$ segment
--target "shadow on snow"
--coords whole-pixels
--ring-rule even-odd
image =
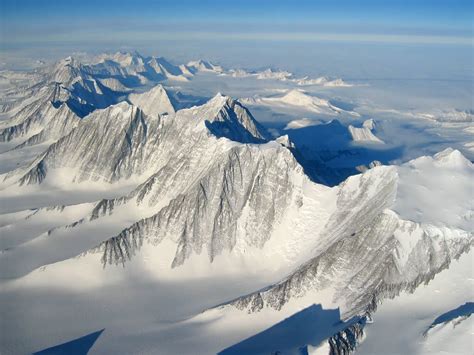
[[[34,353],[34,355],[59,355],[63,354],[74,355],[82,355],[87,354],[94,344],[99,337],[106,328],[100,330],[76,339],[65,343],[42,350]]]
[[[339,309],[330,309],[326,310],[319,305],[313,305],[295,314],[271,327],[220,352],[219,355],[247,354],[248,355],[262,354],[295,353],[304,353],[308,345],[316,346],[325,340],[333,336],[363,319],[359,317],[354,317],[345,322],[340,319],[340,313]]]

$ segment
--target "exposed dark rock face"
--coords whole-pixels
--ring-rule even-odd
[[[364,319],[336,334],[328,339],[330,350],[329,355],[348,355],[352,353],[356,350],[357,346],[364,336],[365,319]]]

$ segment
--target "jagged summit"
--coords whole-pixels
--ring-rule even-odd
[[[200,71],[205,72],[215,72],[220,73],[224,71],[222,67],[214,64],[208,61],[207,61],[200,59],[201,60],[191,61],[186,64],[186,67],[191,69],[192,71],[196,72]]]
[[[44,135],[50,129],[46,127],[53,121],[62,126],[61,120],[64,120],[64,127],[69,126],[66,122],[73,115],[79,117],[83,117],[84,100],[80,100],[68,89],[58,83],[49,83],[35,90],[34,100],[29,100],[25,102],[21,101],[13,105],[10,112],[14,112],[11,119],[0,122],[0,141],[8,142],[15,140],[20,144],[45,129]],[[62,105],[67,102],[67,106]],[[55,135],[53,137],[60,138]]]
[[[281,136],[276,139],[275,141],[281,144],[281,145],[286,147],[290,149],[294,149],[295,147],[294,143],[291,140],[287,134],[282,136]]]
[[[87,68],[82,65],[78,60],[71,56],[59,61],[50,68],[44,68],[47,75],[47,80],[62,84],[66,87],[70,85],[79,78],[87,79],[89,76],[87,72]]]
[[[17,146],[16,149],[28,146],[30,146],[46,142],[54,142],[66,135],[79,124],[81,118],[72,110],[67,102],[63,102],[57,106],[52,103],[49,104],[53,106],[46,114],[48,121],[44,123],[40,132],[30,137],[24,142]]]
[[[135,51],[130,52],[122,51],[118,51],[110,56],[109,59],[111,59],[115,61],[124,66],[127,66],[133,64],[143,64],[144,59],[142,55],[139,52]]]
[[[268,68],[262,71],[261,71],[256,74],[257,79],[273,79],[285,81],[289,79],[293,76],[293,74],[287,71],[276,70],[271,68]]]
[[[140,94],[130,94],[128,97],[129,101],[143,110],[146,114],[151,115],[174,114],[176,111],[176,104],[173,104],[173,101],[170,96],[166,90],[163,86],[159,84],[148,91]]]
[[[361,175],[352,176],[338,187],[337,208],[326,224],[313,251],[314,258],[298,267],[291,275],[280,282],[233,301],[219,309],[224,315],[230,306],[249,313],[253,313],[271,309],[281,310],[299,304],[298,299],[310,295],[317,298],[324,294],[324,289],[334,289],[328,301],[342,305],[341,311],[346,318],[356,315],[371,314],[382,298],[394,296],[404,290],[411,291],[424,281],[430,280],[432,276],[447,267],[450,261],[469,251],[474,242],[474,234],[468,229],[446,228],[452,221],[436,227],[432,221],[421,223],[405,219],[398,213],[400,209],[406,211],[406,206],[401,206],[399,201],[414,199],[399,189],[408,179],[413,189],[424,186],[424,181],[419,174],[409,178],[402,168],[391,166],[377,166]],[[421,204],[413,200],[418,213],[429,212],[434,204]],[[457,196],[457,201],[464,206],[458,210],[468,212],[468,198]],[[455,191],[447,180],[437,185]],[[460,173],[456,171],[455,176],[459,177]]]
[[[66,168],[67,172],[63,181],[56,181],[56,184],[79,182],[86,180],[97,181],[114,181],[120,178],[126,178],[137,174],[146,168],[143,151],[147,147],[144,144],[153,133],[160,122],[156,119],[148,119],[140,109],[126,102],[122,102],[102,110],[97,110],[91,114],[67,134],[53,144],[42,154],[28,166],[19,168],[6,175],[3,180],[8,184],[16,180],[18,184],[23,185],[39,184],[48,176],[50,171]]]
[[[121,51],[114,53],[101,55],[94,61],[88,65],[91,71],[103,74],[128,75],[136,75],[147,71],[146,58],[137,52],[122,52]]]
[[[217,137],[225,137],[238,142],[247,143],[257,143],[265,141],[268,138],[264,128],[258,123],[247,109],[242,104],[230,97],[218,93],[204,105],[211,112],[215,111],[217,113],[207,116],[205,123],[207,128]]]
[[[169,61],[162,57],[152,57],[148,59],[147,64],[151,69],[154,73],[151,74],[152,79],[154,77],[160,79],[167,79],[181,81],[188,81],[187,77],[188,73],[183,71],[180,67],[170,63]],[[147,71],[150,73],[150,70]]]
[[[21,167],[4,176],[7,185],[18,181],[20,185],[41,183],[52,170],[68,168],[64,182],[79,182],[89,180],[111,182],[152,173],[166,158],[175,153],[172,147],[178,144],[183,155],[192,155],[189,151],[197,150],[215,149],[215,141],[209,139],[210,136],[223,137],[239,143],[263,143],[267,141],[267,136],[264,130],[245,107],[230,97],[218,94],[203,105],[176,111],[165,89],[160,84],[146,93],[129,95],[129,103],[124,101],[101,110],[96,110],[81,121],[66,127],[68,134],[64,136],[28,167]],[[173,119],[163,119],[164,112],[172,115]]]

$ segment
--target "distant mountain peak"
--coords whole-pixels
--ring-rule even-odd
[[[77,78],[85,75],[82,64],[77,60],[70,56],[61,60],[54,64],[50,72],[49,76],[50,80],[55,82],[64,84],[65,86],[69,85]]]
[[[200,60],[191,61],[186,64],[187,67],[192,69],[196,71],[211,72],[221,73],[225,70],[220,66],[212,63],[212,62],[199,59]]]
[[[169,95],[165,88],[160,84],[155,86],[148,91],[140,94],[130,94],[128,97],[131,103],[139,107],[143,110],[145,114],[154,116],[166,114],[174,114],[176,110]]]
[[[461,167],[471,167],[474,165],[458,150],[450,147],[434,155],[434,160],[438,163],[446,166]]]
[[[218,137],[224,137],[244,143],[260,143],[267,140],[267,136],[264,129],[254,118],[244,105],[230,97],[218,92],[205,106],[218,111],[213,117],[206,117],[206,126],[212,133]]]

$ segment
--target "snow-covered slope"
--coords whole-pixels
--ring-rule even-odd
[[[69,131],[77,122],[76,118],[82,117],[97,108],[104,108],[118,101],[119,94],[104,85],[98,80],[90,76],[88,68],[79,63],[72,58],[67,58],[44,70],[44,73],[26,88],[16,93],[20,97],[2,109],[9,118],[0,122],[0,140],[6,142],[14,140],[20,143],[37,134],[41,134],[41,139],[37,137],[28,143],[50,140],[56,140]]]
[[[172,64],[165,59],[161,57],[157,58],[153,56],[148,62],[148,64],[155,72],[158,76],[162,76],[167,79],[171,80],[182,81],[188,81],[187,76],[188,77],[190,73],[187,69],[180,66],[176,66]]]
[[[69,107],[67,103],[61,103],[57,108],[51,104],[54,108],[47,114],[48,118],[48,122],[44,124],[40,132],[32,136],[20,145],[17,147],[20,148],[45,142],[49,142],[53,143],[69,133],[71,131],[78,125],[81,119]]]
[[[149,178],[128,195],[116,200],[102,200],[91,213],[91,220],[115,213],[114,206],[141,206],[148,217],[123,230],[120,235],[104,245],[104,262],[117,262],[121,256],[111,253],[115,250],[114,241],[127,244],[127,238],[141,238],[159,240],[170,234],[172,241],[177,237],[173,231],[184,228],[180,234],[184,244],[188,239],[192,242],[183,249],[178,246],[173,264],[179,264],[195,250],[208,249],[211,260],[224,249],[232,249],[237,240],[228,233],[238,235],[237,222],[246,208],[251,208],[250,215],[243,220],[249,226],[242,232],[252,237],[258,245],[264,242],[287,204],[291,194],[289,183],[292,173],[287,165],[295,169],[302,180],[302,170],[296,168],[296,162],[288,150],[275,142],[264,145],[244,145],[231,142],[264,142],[264,135],[246,109],[228,97],[218,95],[201,107],[179,111],[173,118],[147,117],[138,109],[125,103],[117,105],[103,111],[98,110],[67,136],[49,149],[20,180],[20,184],[42,183],[51,173],[55,176],[55,170],[68,168],[68,172],[63,172],[63,184],[85,180],[99,180],[112,181],[138,175],[148,174]],[[155,234],[135,235],[136,228],[147,230],[158,228],[164,233],[162,237]],[[268,179],[276,179],[267,185],[276,186],[274,191],[254,190]],[[279,205],[267,211],[260,206],[267,203]],[[163,216],[167,216],[169,227],[160,227]],[[77,147],[77,142],[84,137],[88,137],[88,141],[83,142],[83,148]],[[262,226],[260,238],[256,233],[254,226]],[[203,209],[198,220],[194,216],[196,209]],[[76,147],[73,155],[68,146]],[[233,201],[231,205],[222,204],[229,200]],[[99,151],[104,154],[95,154],[90,151]],[[253,164],[244,169],[243,164]],[[169,205],[165,207],[163,201],[168,201]],[[177,209],[183,209],[177,216]]]
[[[221,73],[224,71],[222,67],[218,65],[216,65],[208,61],[200,60],[196,60],[198,61],[191,61],[186,64],[185,68],[192,73],[201,72],[206,72]]]
[[[130,177],[134,172],[131,165],[135,164],[140,165],[147,157],[143,152],[144,146],[140,143],[147,140],[150,134],[160,122],[160,118],[158,117],[147,120],[141,110],[126,103],[121,103],[103,110],[99,110],[90,115],[68,134],[52,145],[30,165],[11,172],[4,177],[5,183],[34,184],[40,183],[53,171],[59,169],[66,169],[64,179],[55,178],[55,182],[61,184],[67,184],[73,181],[96,180],[112,181],[121,177],[126,178]]]
[[[375,129],[375,125],[374,120],[371,119],[364,121],[362,127],[355,127],[350,124],[348,128],[354,142],[368,142],[383,143],[383,141],[374,135],[373,130]]]
[[[294,83],[299,86],[312,86],[335,87],[349,87],[354,86],[344,81],[340,78],[336,79],[331,79],[324,77],[311,78],[307,76],[300,78],[296,77],[293,73],[283,70],[276,70],[269,68],[268,69],[251,71],[240,69],[230,69],[226,71],[219,70],[221,76],[230,76],[236,78],[244,78],[253,77],[259,80],[271,80]]]
[[[357,354],[372,354],[387,353],[399,355],[404,354],[468,354],[472,352],[472,316],[468,316],[472,309],[472,283],[473,257],[471,252],[450,263],[449,268],[445,269],[437,275],[428,284],[420,285],[413,293],[403,292],[397,297],[383,302],[373,317],[373,323],[366,327],[366,338],[359,346]]]
[[[397,173],[394,167],[375,167],[360,177],[351,177],[342,186],[337,204],[338,208],[322,234],[320,244],[314,255],[320,255],[305,265],[289,278],[269,289],[235,302],[235,306],[253,311],[257,311],[263,307],[271,307],[279,309],[293,297],[304,294],[304,290],[318,290],[329,286],[336,289],[335,300],[340,297],[344,298],[343,314],[352,315],[370,310],[374,296],[397,292],[397,284],[400,289],[415,287],[418,282],[443,268],[450,259],[458,256],[472,244],[472,231],[457,229],[448,229],[427,224],[420,225],[410,221],[404,221],[395,213],[386,209],[400,199],[397,195]],[[351,290],[346,289],[347,282],[346,277],[351,279]],[[337,286],[333,284],[336,279],[343,289],[337,291]],[[342,260],[334,265],[328,260]],[[378,250],[377,254],[370,256],[371,250]],[[425,253],[426,248],[432,251],[433,255]],[[365,260],[358,263],[355,269],[355,260]],[[444,245],[446,239],[450,240],[449,245]],[[362,254],[356,254],[358,249]],[[328,274],[332,276],[328,281]]]
[[[282,95],[239,100],[220,94],[193,108],[179,100],[187,95],[175,93],[194,81],[227,75],[226,70],[202,60],[178,66],[162,58],[118,52],[82,64],[71,58],[39,71],[34,83],[18,89],[3,107],[1,126],[6,140],[19,146],[8,155],[12,159],[37,145],[43,150],[31,161],[1,170],[0,210],[8,213],[0,214],[0,255],[2,320],[9,325],[2,333],[1,352],[27,354],[96,333],[99,337],[91,352],[187,354],[280,352],[316,352],[351,353],[367,336],[367,350],[385,345],[370,342],[371,332],[377,324],[377,307],[381,307],[381,334],[390,334],[390,317],[385,318],[384,305],[399,301],[394,310],[434,278],[437,290],[454,288],[447,280],[462,276],[467,290],[472,274],[465,261],[472,259],[474,165],[454,148],[394,166],[365,162],[370,168],[330,187],[312,180],[350,159],[356,162],[362,149],[384,149],[388,144],[364,144],[383,137],[387,126],[367,120],[358,129],[351,105],[337,104],[300,90],[286,90]],[[471,301],[463,288],[456,297],[440,298],[423,319],[414,311],[406,330],[413,345],[425,331],[424,346],[405,347],[415,353],[432,351],[448,338],[465,345],[470,320],[460,306]],[[282,107],[295,117],[340,116],[340,121],[323,122],[314,118],[289,121],[282,136],[272,140],[244,104]],[[287,81],[290,88],[295,78],[282,72],[266,71],[250,74],[255,79]],[[393,318],[401,329],[406,312]],[[397,348],[388,343],[385,350]]]
[[[289,276],[282,281],[199,315],[184,323],[179,322],[171,328],[165,327],[167,334],[182,334],[200,328],[197,324],[209,324],[200,333],[218,335],[219,341],[206,340],[205,348],[197,339],[172,345],[161,337],[159,343],[146,342],[147,351],[164,347],[180,353],[193,350],[198,353],[216,352],[269,327],[303,308],[319,303],[326,309],[339,308],[341,320],[374,313],[377,303],[388,296],[392,297],[403,291],[412,291],[448,266],[450,262],[468,251],[473,242],[472,231],[460,229],[449,225],[437,226],[404,220],[396,213],[390,210],[399,200],[409,198],[400,194],[401,175],[396,167],[376,167],[363,174],[349,178],[342,186],[332,189],[310,182],[287,148],[275,142],[249,145],[208,134],[204,121],[225,120],[233,101],[219,94],[204,106],[178,112],[175,117],[184,137],[194,136],[193,149],[179,160],[180,164],[163,165],[157,172],[130,194],[119,199],[103,200],[87,211],[82,210],[83,217],[66,227],[57,228],[3,254],[0,261],[10,276],[20,276],[44,264],[52,264],[23,277],[19,285],[48,284],[52,287],[63,287],[67,275],[75,275],[83,269],[89,270],[81,277],[82,287],[93,289],[109,282],[128,283],[129,278],[137,274],[145,274],[157,280],[171,279],[176,282],[194,277],[210,278],[241,273],[245,270],[277,276],[287,272]],[[119,344],[126,348],[127,336],[122,333],[121,339],[114,337],[104,339],[101,349],[112,349]],[[343,348],[337,337],[328,339],[334,346]],[[449,166],[451,159],[439,159],[441,168]],[[241,118],[240,125],[253,129],[249,122]],[[72,249],[77,253],[84,251],[80,258],[72,258]],[[472,164],[463,172],[473,176]],[[56,246],[54,254],[43,252]],[[424,209],[426,205],[421,201],[418,208]],[[352,324],[346,332],[355,332]],[[423,184],[420,179],[411,184]],[[453,188],[448,183],[442,188]]]
[[[472,180],[473,164],[462,155],[459,151],[449,148],[431,157],[421,157],[404,164],[397,169],[400,176],[399,193],[400,197],[393,208],[404,218],[420,223],[441,226],[447,225],[470,231],[474,230],[474,203],[472,198],[467,198],[474,194],[474,188]]]
[[[130,94],[128,98],[130,102],[134,105],[138,106],[145,114],[150,115],[156,116],[164,114],[174,114],[176,109],[173,104],[168,94],[165,89],[162,85],[158,85],[153,88],[145,93],[137,94]]]
[[[61,173],[61,180],[56,174],[51,184],[68,184],[72,182],[93,181],[113,182],[117,180],[150,175],[174,156],[178,157],[196,153],[197,149],[192,144],[199,144],[210,134],[242,142],[261,142],[266,139],[264,131],[245,108],[235,101],[219,94],[202,107],[179,111],[174,117],[163,117],[155,113],[170,111],[170,102],[165,92],[160,86],[151,91],[131,98],[144,107],[152,115],[147,115],[138,107],[123,102],[103,110],[98,110],[89,115],[73,130],[50,147],[29,166],[21,167],[3,176],[4,183],[25,185],[42,183],[49,174]],[[146,99],[150,96],[157,101],[150,102]]]
[[[235,300],[228,304],[209,311],[209,316],[218,317],[220,323],[228,323],[240,317],[239,312],[255,314],[252,320],[271,325],[264,321],[271,309],[282,311],[282,316],[291,314],[313,303],[320,303],[325,307],[341,307],[341,319],[348,319],[355,315],[370,315],[375,311],[378,303],[387,297],[393,297],[404,291],[413,292],[421,283],[429,281],[434,275],[447,267],[451,261],[469,251],[474,242],[471,216],[464,230],[448,222],[442,226],[405,220],[389,209],[409,199],[421,210],[429,211],[432,207],[424,203],[430,196],[416,198],[400,193],[399,185],[403,180],[394,167],[375,167],[362,175],[349,178],[339,189],[336,209],[319,237],[319,242],[312,252],[315,257],[304,264],[288,277],[274,285]],[[460,152],[447,152],[440,154],[450,156],[439,166],[446,169]],[[445,183],[437,185],[439,189],[446,188],[454,192],[457,187]],[[423,186],[424,180],[410,180],[411,186]],[[473,166],[469,162],[468,173],[472,178],[474,171]],[[465,196],[458,200],[470,204],[470,197]],[[463,176],[467,171],[457,171],[454,176]]]
[[[288,107],[321,114],[332,116],[340,114],[343,110],[333,105],[327,100],[310,95],[301,90],[293,89],[281,96],[263,97],[255,97],[240,99],[241,102],[248,105],[256,105],[279,106]]]

